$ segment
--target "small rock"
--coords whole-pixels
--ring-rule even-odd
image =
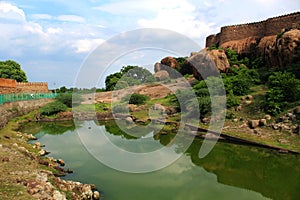
[[[271,120],[271,116],[268,114],[266,115],[265,115],[264,119],[269,120]]]
[[[35,142],[34,145],[38,148],[42,146],[40,142]]]
[[[265,119],[260,119],[259,121],[259,125],[262,126],[266,126],[267,124],[267,120]]]
[[[237,111],[241,111],[242,110],[242,106],[240,105],[236,107],[238,108],[234,109]]]
[[[299,134],[300,132],[300,125],[295,125],[297,126],[292,127],[292,132],[296,134]]]
[[[254,129],[253,132],[255,134],[260,135],[262,133],[256,129]]]
[[[18,147],[18,145],[19,144],[15,143],[11,146],[16,147]]]
[[[66,196],[60,192],[56,190],[53,192],[53,199],[56,200],[66,200]]]
[[[200,122],[205,123],[209,123],[210,122],[210,118],[204,118],[200,120],[202,121]]]
[[[282,129],[288,130],[292,130],[290,129],[292,128],[286,125],[282,125],[282,127],[281,125]]]
[[[251,101],[245,101],[246,106],[247,105],[249,105],[253,102]]]
[[[37,138],[31,134],[27,134],[27,138],[30,140],[37,140]]]
[[[43,149],[42,149],[37,153],[41,156],[44,156],[48,153]]]
[[[249,120],[248,123],[249,128],[254,129],[259,126],[259,120]]]
[[[65,162],[61,159],[58,159],[57,162],[59,164],[62,166],[65,166]]]
[[[3,159],[2,157],[2,162],[9,162],[10,160],[10,158],[8,157],[4,157]]]
[[[18,149],[22,152],[30,153],[29,152],[25,147],[24,147],[18,147]]]
[[[96,200],[99,200],[100,198],[100,193],[97,191],[96,190],[93,194],[93,198]]]
[[[234,121],[232,122],[236,122],[240,121],[236,118],[232,120]]]
[[[294,110],[295,115],[296,114],[300,114],[300,106],[297,106]]]
[[[71,173],[73,173],[73,169],[72,171],[69,167],[66,172],[70,174]]]
[[[6,135],[5,134],[4,138],[9,139],[10,139],[10,137]]]
[[[90,185],[84,185],[82,188],[82,198],[85,199],[91,199],[93,197],[93,193]]]
[[[253,96],[251,95],[247,95],[246,98],[246,100],[252,100],[253,98]]]
[[[126,117],[125,120],[126,122],[131,124],[132,122],[133,124],[133,119],[130,117]]]

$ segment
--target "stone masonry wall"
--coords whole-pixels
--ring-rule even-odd
[[[22,101],[7,103],[2,104],[4,105],[0,105],[0,128],[3,128],[12,118],[23,115],[27,113],[37,109],[42,106],[50,102],[55,101],[52,99],[42,99],[38,100]]]
[[[287,15],[271,18],[264,21],[246,24],[237,25],[229,26],[222,27],[220,33],[216,35],[211,35],[206,38],[206,47],[209,47],[213,45],[218,45],[220,46],[225,43],[229,41],[239,40],[250,37],[257,38],[259,39],[265,36],[276,35],[282,31],[283,29],[300,28],[300,12],[295,12],[297,13],[292,13]]]

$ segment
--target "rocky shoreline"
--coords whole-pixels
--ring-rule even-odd
[[[35,144],[28,144],[28,141],[36,138],[33,135],[19,132],[12,131],[11,134],[4,135],[0,134],[0,173],[3,175],[0,177],[1,187],[6,186],[8,187],[19,188],[19,190],[11,193],[0,190],[0,196],[6,199],[32,199],[59,200],[72,199],[77,200],[81,199],[92,200],[100,199],[100,193],[93,184],[86,184],[69,180],[62,180],[60,177],[72,172],[71,168],[66,170],[62,167],[66,164],[60,159],[56,160],[50,157],[43,156],[48,153],[47,152],[40,143],[36,142]]]

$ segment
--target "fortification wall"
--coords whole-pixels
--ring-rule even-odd
[[[49,93],[48,87],[48,83],[44,82],[32,82],[26,83],[20,82],[16,82],[16,80],[0,78],[0,94],[4,94],[21,93]]]
[[[16,80],[10,79],[0,78],[0,87],[11,88],[16,88],[16,84],[17,84]]]
[[[239,25],[227,26],[221,28],[221,32],[219,34],[215,35],[208,36],[206,39],[206,47],[209,47],[213,45],[221,45],[227,42],[231,41],[244,39],[250,37],[257,38],[261,38],[265,36],[275,35],[285,29],[298,28],[300,27],[300,12],[295,12],[297,13],[292,13],[287,15],[271,18],[264,21]]]
[[[48,87],[48,83],[42,82],[30,82],[28,83],[17,83],[16,87],[18,91],[19,90],[22,93],[47,93],[49,92]]]

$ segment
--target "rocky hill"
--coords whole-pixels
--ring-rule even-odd
[[[286,15],[272,18],[259,22],[222,27],[220,33],[206,37],[206,48],[199,52],[194,52],[184,61],[180,58],[166,57],[154,65],[155,77],[160,80],[177,77],[176,71],[179,71],[182,75],[189,74],[193,74],[196,79],[202,79],[201,74],[205,76],[214,73],[215,66],[217,67],[220,72],[228,72],[230,67],[225,49],[231,49],[238,53],[239,56],[243,58],[247,57],[252,60],[261,60],[264,66],[268,68],[283,68],[288,66],[293,63],[300,63],[300,12],[297,12]],[[215,65],[210,67],[207,63],[211,64],[209,60],[213,60]]]
[[[230,48],[238,52],[238,54],[249,57],[262,57],[268,67],[284,67],[292,62],[295,56],[300,50],[300,12],[296,12],[287,15],[271,18],[264,21],[245,24],[222,27],[220,33],[206,37],[206,47],[216,46],[223,48]]]

